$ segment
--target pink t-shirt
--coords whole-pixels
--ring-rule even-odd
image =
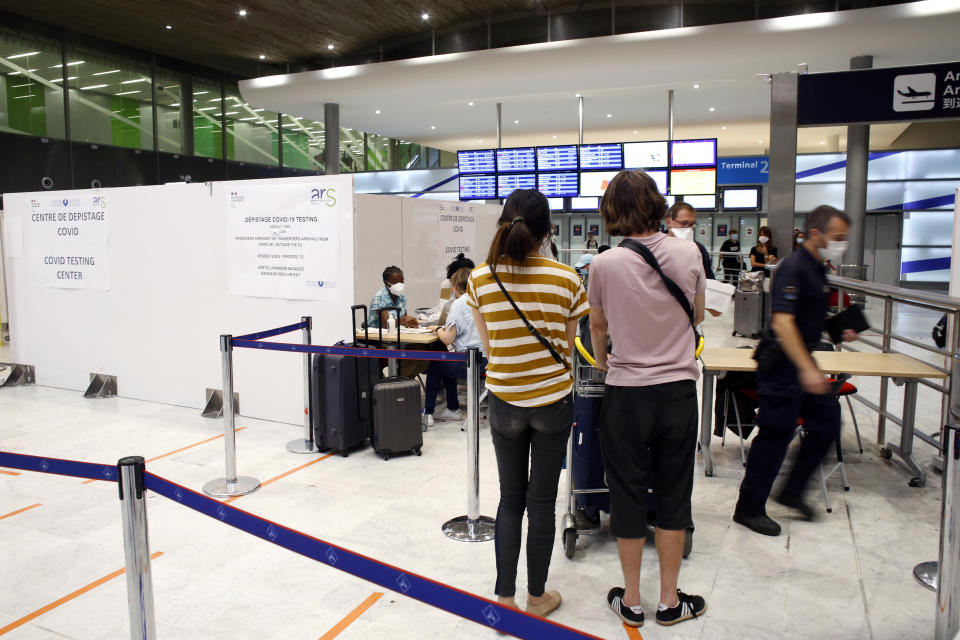
[[[700,374],[695,357],[693,331],[688,317],[680,305],[667,289],[661,278],[642,257],[631,249],[616,247],[596,256],[590,266],[588,298],[592,309],[603,308],[613,343],[613,352],[608,358],[607,384],[614,386],[647,386],[683,380],[697,380]],[[636,238],[651,250],[663,270],[685,292],[693,307],[695,295],[704,293],[706,286],[701,255],[695,243],[658,233],[646,238]]]

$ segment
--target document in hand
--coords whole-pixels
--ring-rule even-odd
[[[705,307],[719,314],[726,312],[730,305],[735,291],[735,286],[714,280],[706,280]]]
[[[842,332],[847,329],[852,329],[858,333],[862,333],[869,329],[869,324],[862,312],[862,308],[857,303],[849,307],[845,310],[833,316],[826,321],[826,329],[835,345],[842,341]]]

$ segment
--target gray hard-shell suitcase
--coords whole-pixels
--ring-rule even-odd
[[[387,460],[394,454],[409,453],[420,455],[423,443],[422,432],[422,401],[420,384],[414,379],[397,376],[391,376],[380,381],[373,387],[373,429],[371,433],[371,443],[376,453]],[[399,319],[399,309],[385,306],[385,310],[395,309]],[[400,337],[400,329],[398,324],[398,345]]]
[[[750,338],[757,338],[763,327],[764,301],[765,293],[762,291],[744,291],[739,289],[735,292],[734,305],[734,328],[733,335],[738,335]]]
[[[379,359],[375,358],[315,354],[312,365],[312,421],[315,442],[321,451],[336,450],[346,457],[350,450],[364,444],[372,430],[372,396],[374,383],[380,379]],[[363,304],[352,307],[354,318],[357,309],[362,309],[366,318],[367,309]]]

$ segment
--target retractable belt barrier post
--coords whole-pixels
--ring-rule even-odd
[[[944,427],[942,435],[944,461],[943,478],[943,497],[940,539],[940,549],[938,574],[935,640],[953,640],[960,631],[960,545],[957,538],[960,521],[960,425],[950,424]]]
[[[302,439],[297,439],[288,443],[286,447],[289,452],[303,454],[318,453],[320,449],[315,445],[312,426],[312,414],[314,409],[311,405],[311,358],[309,353],[304,353],[304,435]],[[303,316],[301,320],[303,337],[303,344],[309,346],[311,344],[312,316]]]
[[[0,467],[100,480],[116,481],[120,475],[128,585],[135,588],[130,592],[131,638],[145,640],[155,638],[145,499],[145,491],[150,490],[181,505],[273,544],[354,576],[502,633],[526,640],[602,640],[596,636],[535,616],[352,551],[260,517],[199,493],[144,470],[143,457],[122,458],[116,466],[27,455],[0,451]]]
[[[233,384],[233,362],[232,357],[234,338],[230,335],[220,335],[220,344],[222,360],[223,392],[223,409],[226,477],[211,480],[203,486],[204,493],[216,497],[228,497],[247,494],[257,490],[260,486],[260,482],[256,478],[247,476],[238,476],[236,468],[236,443]]]
[[[468,372],[467,381],[468,409],[467,427],[468,459],[467,463],[468,483],[468,511],[467,515],[454,518],[444,523],[442,529],[445,535],[456,540],[470,542],[481,542],[493,539],[495,531],[495,520],[491,517],[479,515],[479,413],[480,349],[472,348],[467,351]]]
[[[117,464],[123,533],[131,640],[152,640],[156,638],[150,558],[144,480],[144,458],[139,456],[121,458]]]

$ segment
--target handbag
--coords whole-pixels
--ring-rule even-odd
[[[565,370],[569,371],[569,365],[548,339],[543,336],[530,322],[517,305],[505,288],[491,265],[490,273],[509,303],[517,314],[523,321],[529,331],[551,355],[558,363],[563,365]]]
[[[680,305],[689,318],[694,334],[695,357],[699,357],[704,347],[704,337],[696,325],[693,308],[683,291],[671,278],[664,273],[652,251],[643,244],[630,238],[623,239],[618,246],[630,249],[640,255],[660,276],[667,289]]]

